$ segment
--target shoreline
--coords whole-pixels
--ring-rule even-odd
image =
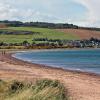
[[[26,61],[19,59],[12,55],[15,55],[17,53],[29,52],[31,51],[19,51],[17,52],[13,52],[15,53],[8,55],[10,56],[17,60],[19,60],[25,63],[28,63],[32,65],[36,65],[47,68],[57,69],[65,71],[73,72],[76,73],[74,72],[79,73],[80,73],[88,75],[96,76],[100,76],[100,74],[98,73],[85,71],[72,69],[62,68],[59,66],[58,67],[46,65],[44,64],[33,63],[28,61]],[[57,51],[60,50],[58,51],[63,50],[71,50],[69,49],[49,49],[51,50],[44,49],[46,50],[42,49],[44,50],[32,50],[32,52],[36,52],[49,51]],[[90,50],[95,50],[95,49],[87,49]],[[70,49],[73,50],[78,50],[76,49]],[[81,49],[82,50],[88,50],[86,49]],[[96,49],[96,51],[97,50],[99,49]],[[80,50],[80,49],[79,49],[79,50]]]
[[[17,63],[19,65],[23,65],[23,63],[26,65],[28,65],[32,67],[33,66],[39,67],[40,69],[40,67],[43,68],[57,70],[61,70],[65,72],[70,72],[74,73],[79,74],[89,75],[93,77],[100,77],[100,74],[89,72],[78,70],[73,70],[61,68],[59,67],[61,66],[57,67],[51,66],[40,64],[33,63],[26,61],[24,61],[15,57],[12,56],[17,53],[15,52],[11,53],[8,53],[8,54],[4,56],[8,59],[13,59],[13,60],[12,63],[12,65],[13,63],[14,65],[16,61],[16,65]],[[15,61],[14,63],[13,61]],[[19,50],[19,52],[20,52],[20,51]],[[23,51],[22,50],[22,52],[23,52]],[[25,50],[25,52],[26,52],[26,51]],[[8,61],[8,63],[9,63],[9,62]],[[10,63],[11,63],[11,62],[10,61]]]
[[[36,51],[52,51],[65,50],[100,50],[100,48],[55,48],[53,49],[0,49],[0,53],[2,51],[12,52],[10,53],[14,52],[12,53],[21,52],[28,52],[33,51],[31,52]]]
[[[39,79],[46,79],[58,80],[62,83],[63,83],[66,90],[68,90],[70,98],[70,100],[100,100],[100,75],[92,73],[77,71],[66,70],[61,68],[56,68],[48,66],[38,64],[34,64],[29,62],[23,61],[16,58],[12,57],[12,54],[14,54],[17,52],[9,52],[4,55],[1,55],[0,53],[0,78],[3,79],[11,79],[18,80],[33,81]]]

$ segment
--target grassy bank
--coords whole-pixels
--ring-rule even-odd
[[[0,100],[68,100],[68,99],[65,95],[65,91],[63,85],[58,82],[59,81],[43,80],[38,81],[34,84],[30,83],[22,82],[15,81],[7,82],[0,80]]]

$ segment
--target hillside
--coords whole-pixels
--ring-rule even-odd
[[[64,32],[65,34],[69,34],[69,33],[73,35],[74,35],[80,39],[90,39],[92,37],[99,39],[100,39],[100,31],[96,31],[83,29],[55,29],[60,32]]]
[[[11,43],[18,43],[22,42],[26,40],[31,43],[33,39],[40,38],[57,39],[65,40],[63,39],[70,40],[74,40],[78,39],[77,36],[73,35],[75,34],[69,34],[71,33],[65,34],[64,32],[60,32],[56,30],[52,29],[44,28],[39,28],[25,27],[10,27],[8,28],[3,29],[5,28],[1,29],[0,30],[0,35],[1,33],[0,37],[0,41],[2,42]],[[26,35],[27,34],[22,34],[23,32],[24,31],[28,32],[29,30],[30,33]],[[7,34],[4,34],[5,30]],[[16,34],[11,34],[14,33],[15,33],[16,30]],[[3,30],[3,35],[2,33]],[[19,30],[19,34],[18,32]],[[8,34],[9,32],[9,36]]]
[[[100,31],[96,31],[83,29],[54,29],[42,28],[26,27],[9,27],[7,28],[1,28],[0,31],[0,42],[13,43],[18,43],[22,42],[26,40],[31,43],[33,39],[42,38],[54,39],[67,40],[77,40],[86,39],[90,39],[92,37],[99,39],[100,39]]]

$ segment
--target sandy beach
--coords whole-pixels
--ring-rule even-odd
[[[10,53],[8,53],[4,55],[0,54],[0,79],[7,80],[18,80],[33,81],[38,79],[42,79],[46,78],[55,80],[59,80],[62,84],[63,83],[65,87],[69,94],[68,95],[70,96],[70,100],[100,100],[100,75],[93,74],[89,73],[83,72],[72,71],[55,68],[53,68],[41,65],[36,64],[32,64],[27,62],[22,61],[12,57],[11,55],[13,55]]]

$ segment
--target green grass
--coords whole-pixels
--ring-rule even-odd
[[[65,96],[65,92],[64,88],[58,81],[46,80],[41,80],[39,81],[38,81],[34,84],[29,84],[28,82],[28,84],[24,82],[13,81],[11,82],[6,82],[0,81],[0,100],[68,100],[67,96]]]
[[[32,35],[0,35],[0,42],[11,43],[20,43],[26,40],[31,43],[33,38],[32,39]]]
[[[4,30],[6,30],[11,31],[9,30],[20,31],[29,31],[36,32],[40,32],[41,34],[26,35],[0,35],[0,41],[6,42],[9,43],[13,43],[17,42],[18,43],[23,41],[26,40],[30,42],[32,42],[32,39],[37,38],[43,38],[54,39],[58,39],[65,40],[63,39],[71,40],[75,40],[79,38],[73,34],[69,33],[65,34],[67,33],[57,31],[53,29],[42,28],[38,28],[26,27],[10,27]]]

